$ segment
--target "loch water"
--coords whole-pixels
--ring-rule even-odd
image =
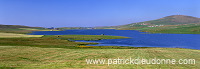
[[[158,47],[175,48],[181,48],[196,49],[200,49],[200,34],[170,34],[152,33],[141,32],[134,30],[123,30],[105,29],[77,29],[73,30],[57,31],[36,31],[30,34],[33,35],[98,35],[105,34],[103,35],[121,36],[129,37],[131,38],[119,39],[107,39],[101,40],[89,41],[77,40],[80,42],[95,42],[100,44],[92,45],[89,46],[125,46],[142,47]]]

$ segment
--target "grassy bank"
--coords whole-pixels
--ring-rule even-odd
[[[49,48],[29,47],[21,47],[15,46],[17,47],[11,46],[0,46],[0,68],[14,68],[19,69],[17,68],[24,69],[73,69],[71,68],[95,69],[99,68],[99,69],[103,68],[104,69],[130,69],[134,68],[139,69],[145,69],[149,68],[158,69],[190,69],[195,69],[200,68],[200,54],[199,56],[200,52],[199,50],[186,49],[168,48],[151,48],[131,49],[74,49],[54,48]],[[131,64],[112,64],[108,66],[107,64],[87,64],[85,60],[86,59],[106,59],[113,58],[111,59],[124,58],[131,58],[129,57],[136,58],[140,57],[138,58],[150,59],[154,58],[163,59],[177,59],[175,60],[182,59],[195,59],[196,63],[197,64],[155,64],[146,65],[139,64],[141,65]]]
[[[128,38],[128,37],[117,36],[113,36],[97,35],[44,35],[44,36],[37,38],[31,37],[33,38],[14,38],[8,37],[0,38],[0,45],[3,46],[28,46],[37,47],[54,48],[74,48],[72,49],[77,48],[105,48],[107,47],[94,47],[86,46],[84,45],[91,44],[98,44],[96,43],[92,43],[76,42],[70,40],[94,40],[109,39],[113,39]],[[116,47],[110,46],[108,48],[119,48],[121,47]],[[29,36],[28,34],[27,36]]]
[[[188,25],[173,26],[173,25],[161,27],[149,27],[137,29],[134,30],[139,30],[144,32],[157,33],[164,33],[179,34],[200,34],[200,25],[192,24]]]
[[[1,33],[0,31],[0,38],[15,38],[28,37],[42,37],[44,35],[30,35],[22,34],[10,33]]]

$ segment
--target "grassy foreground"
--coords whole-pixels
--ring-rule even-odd
[[[185,49],[175,48],[161,48],[129,47],[107,46],[84,46],[87,44],[93,44],[91,43],[75,42],[67,40],[67,39],[74,40],[92,40],[107,39],[126,38],[128,37],[112,36],[90,35],[58,35],[48,36],[50,35],[46,36],[34,38],[0,38],[0,69],[70,69],[74,68],[79,69],[79,68],[86,69],[95,69],[99,68],[108,69],[133,69],[131,68],[142,69],[152,68],[154,69],[158,68],[158,69],[162,68],[166,69],[171,68],[180,68],[186,69],[190,68],[195,69],[200,68],[200,54],[200,50]],[[149,64],[151,65],[144,64],[146,65],[138,64],[140,65],[132,64],[110,64],[109,66],[106,64],[87,64],[86,59],[112,59],[123,58],[127,59],[131,57],[132,58],[138,58],[151,59],[155,58],[162,59],[195,59],[195,64]]]
[[[200,51],[198,50],[185,49],[169,48],[150,48],[130,49],[74,49],[54,48],[45,48],[33,47],[5,46],[0,46],[0,69],[7,68],[11,68],[16,69],[20,68],[21,69],[69,69],[76,68],[81,69],[79,68],[86,69],[136,69],[157,69],[184,69],[196,69],[200,68],[200,55]],[[139,65],[133,64],[112,64],[108,66],[107,64],[88,64],[86,63],[86,59],[107,59],[114,58],[112,59],[123,58],[131,58],[129,57],[136,58],[138,57],[148,59],[152,58],[169,59],[194,59],[196,60],[196,64],[157,64],[144,65],[140,64]]]

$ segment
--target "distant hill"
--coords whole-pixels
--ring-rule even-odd
[[[182,24],[195,23],[200,22],[200,18],[192,17],[192,16],[178,15],[171,15],[173,16],[168,16],[158,20],[163,20],[169,23],[169,24],[173,23],[178,24]]]
[[[47,30],[45,28],[39,27],[31,27],[27,26],[15,25],[0,25],[0,32],[13,33],[18,33],[22,34],[31,33],[33,31]]]
[[[96,29],[92,27],[61,27],[56,29],[60,30],[64,30],[75,29]]]
[[[138,30],[146,32],[159,33],[184,33],[191,34],[189,33],[196,34],[200,34],[200,18],[190,16],[182,15],[173,15],[171,16],[166,16],[166,17],[154,20],[142,22],[137,23],[133,23],[125,25],[118,26],[102,27],[98,28],[101,29],[115,29],[130,30]]]
[[[19,25],[1,25],[0,23],[0,29],[11,29],[24,28],[43,28],[41,27],[32,27]]]
[[[159,19],[150,21],[142,22],[141,23],[149,24],[160,25],[160,24],[165,25],[174,25],[185,24],[196,23],[200,22],[200,19],[195,17],[182,15],[171,15],[173,16],[169,16]]]

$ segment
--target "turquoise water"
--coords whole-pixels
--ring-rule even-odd
[[[99,35],[103,34],[107,35],[120,36],[130,37],[132,38],[122,39],[110,39],[94,41],[81,41],[80,39],[80,42],[96,42],[101,44],[93,45],[89,45],[92,46],[125,46],[142,47],[159,47],[176,48],[181,48],[196,49],[200,49],[200,35],[198,34],[151,34],[143,32],[141,32],[133,30],[121,30],[103,29],[99,29],[95,30],[91,29],[92,30],[74,30],[56,31],[39,31],[31,33],[33,35]]]

